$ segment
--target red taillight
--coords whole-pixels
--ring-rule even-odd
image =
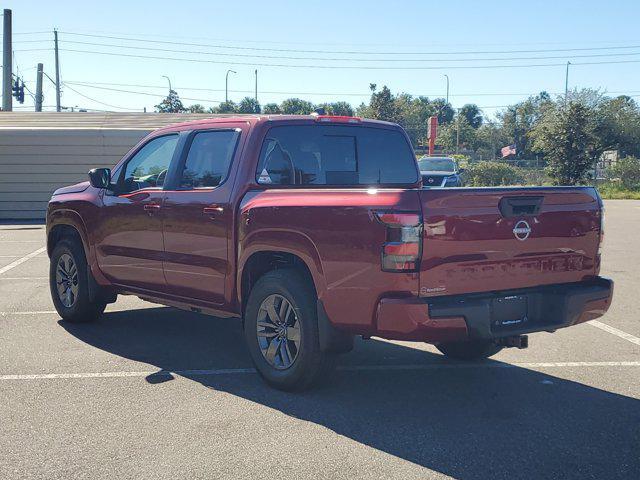
[[[411,212],[376,212],[377,219],[386,226],[386,240],[382,247],[382,270],[392,272],[414,272],[419,270],[422,245],[422,226],[420,214]]]
[[[361,123],[362,119],[359,117],[345,116],[323,115],[316,115],[316,121],[326,123]]]

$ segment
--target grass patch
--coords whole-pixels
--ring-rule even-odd
[[[625,188],[619,184],[611,183],[612,182],[607,182],[602,184],[598,185],[598,190],[600,194],[603,199],[629,199],[640,200],[640,189],[629,189]]]

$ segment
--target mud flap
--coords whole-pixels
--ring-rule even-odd
[[[334,353],[346,353],[352,351],[354,344],[354,336],[335,328],[328,318],[322,302],[318,299],[317,306],[317,310],[318,328],[320,348],[322,351]]]
[[[88,294],[90,302],[102,301],[108,304],[115,302],[117,298],[116,294],[105,290],[99,285],[97,283],[92,273],[89,265],[87,265],[87,272]]]

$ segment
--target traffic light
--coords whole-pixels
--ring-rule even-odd
[[[23,104],[24,102],[24,82],[22,81],[19,89],[17,99],[20,104]]]
[[[12,87],[12,94],[17,100],[20,104],[24,104],[24,82],[18,78],[17,77]]]

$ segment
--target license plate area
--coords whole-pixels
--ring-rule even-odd
[[[495,332],[498,331],[518,330],[526,328],[529,321],[528,309],[528,297],[525,295],[511,295],[513,296],[498,297],[491,300],[491,330]]]

